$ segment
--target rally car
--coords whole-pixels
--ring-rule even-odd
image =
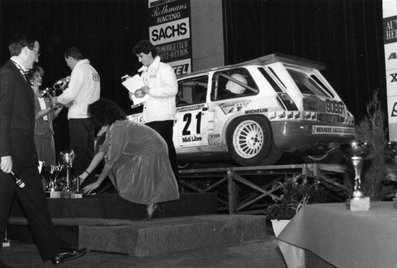
[[[343,159],[341,145],[350,143],[354,138],[354,118],[336,92],[320,72],[324,66],[316,62],[280,54],[270,54],[247,62],[195,72],[178,78],[179,91],[176,98],[177,108],[173,139],[179,160],[183,162],[223,158],[232,158],[237,164],[246,166],[257,165],[267,165],[276,163],[284,153],[298,156],[307,162],[337,163]],[[143,122],[140,113],[128,116],[132,120]]]

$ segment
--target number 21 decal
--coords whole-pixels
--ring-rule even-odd
[[[189,128],[192,123],[192,116],[194,116],[190,113],[186,113],[183,117],[183,121],[186,122],[182,132],[182,135],[191,135],[191,130],[190,132]],[[202,112],[198,112],[195,117],[196,121],[196,133],[193,134],[200,134],[201,126],[201,121],[203,113]]]

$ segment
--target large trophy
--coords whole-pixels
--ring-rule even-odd
[[[75,177],[72,173],[72,169],[75,156],[73,149],[72,150],[64,151],[60,152],[60,157],[58,166],[51,167],[49,174],[50,179],[46,179],[49,181],[46,191],[50,198],[82,198],[82,193],[80,189],[80,181],[79,177]]]
[[[62,190],[64,191],[65,197],[76,198],[82,198],[82,194],[80,190],[80,182],[79,177],[75,177],[71,172],[73,164],[75,157],[74,150],[69,150],[71,151],[62,151],[60,154],[60,163],[63,168],[66,172],[65,182],[66,182]]]
[[[364,211],[370,209],[370,197],[365,197],[362,191],[361,186],[361,172],[362,168],[365,158],[368,154],[369,150],[369,145],[366,143],[356,141],[352,141],[350,145],[348,153],[350,157],[354,168],[355,174],[354,183],[354,187],[351,199],[348,199],[346,204],[348,209],[352,211]]]

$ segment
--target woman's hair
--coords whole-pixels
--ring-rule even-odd
[[[125,120],[126,116],[125,112],[114,102],[106,98],[102,98],[97,101],[89,105],[88,106],[88,113],[91,119],[96,127],[100,127],[113,124],[116,120]]]
[[[36,64],[35,64],[31,70],[29,72],[27,76],[28,81],[32,81],[36,73],[38,73],[43,77],[45,73],[43,68]]]
[[[148,54],[151,52],[152,56],[155,57],[159,54],[158,53],[156,47],[148,40],[141,40],[133,49],[133,54],[135,54],[137,55],[141,53]]]

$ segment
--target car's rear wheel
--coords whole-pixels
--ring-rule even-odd
[[[274,147],[271,128],[270,124],[267,119],[262,116],[256,115],[251,116],[241,117],[232,121],[229,125],[226,137],[228,149],[232,157],[238,164],[246,166],[272,164],[276,163],[283,154]]]

